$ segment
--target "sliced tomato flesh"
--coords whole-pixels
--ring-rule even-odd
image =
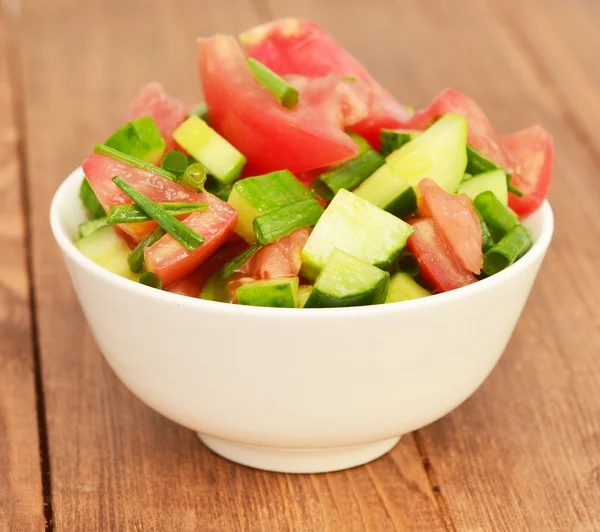
[[[483,264],[482,241],[482,233],[480,221],[469,198],[462,194],[450,194],[444,190],[433,180],[426,178],[421,181],[418,186],[422,196],[421,214],[432,217],[437,223],[439,228],[462,265],[468,270],[479,275]]]
[[[512,174],[511,183],[524,194],[521,198],[509,192],[509,206],[521,216],[529,215],[540,207],[548,192],[553,172],[554,148],[552,136],[539,124],[500,138],[500,142],[504,149],[512,154],[517,164],[510,170]]]
[[[183,223],[202,236],[206,241],[192,252],[188,251],[173,239],[172,235],[166,234],[153,245],[145,249],[145,265],[147,270],[153,272],[161,279],[163,286],[167,288],[186,277],[201,265],[227,240],[235,228],[238,216],[236,210],[210,193],[203,193],[195,196],[195,201],[208,204],[208,209],[203,211],[190,214]]]
[[[343,132],[344,116],[343,104],[348,100],[337,92],[322,95],[319,102],[313,93],[310,98],[304,98],[300,92],[299,103],[292,109],[285,109],[271,92],[256,81],[249,68],[241,48],[232,36],[217,35],[211,38],[199,40],[199,70],[212,125],[215,129],[245,155],[248,161],[245,175],[255,175],[286,168],[293,172],[300,172],[333,164],[356,156],[359,152],[356,144]]]
[[[82,163],[83,170],[100,202],[107,212],[110,206],[133,203],[131,199],[112,182],[113,177],[118,176],[150,199],[156,202],[189,202],[194,201],[195,193],[186,187],[154,173],[150,171],[139,169],[105,155],[93,154]],[[134,241],[138,242],[145,236],[150,233],[157,224],[153,221],[119,225],[120,229],[131,237]]]
[[[402,105],[368,73],[364,66],[319,26],[310,20],[293,18],[285,18],[255,27],[241,34],[240,38],[249,56],[256,58],[280,75],[298,74],[310,77],[334,76],[354,78],[356,84],[361,90],[364,103],[368,109],[368,115],[350,126],[351,130],[365,137],[376,150],[380,146],[379,134],[380,128],[397,128],[412,115],[407,108]]]
[[[409,238],[407,244],[408,248],[415,256],[419,263],[422,278],[429,287],[439,292],[444,292],[471,284],[477,281],[474,275],[462,266],[445,239],[437,223],[431,218],[419,218],[411,221],[415,231]]]
[[[166,152],[175,149],[176,144],[173,138],[173,133],[185,120],[190,109],[190,106],[181,100],[166,94],[161,84],[153,82],[144,86],[137,95],[132,103],[128,119],[131,120],[144,116],[149,116],[153,118],[167,145]]]

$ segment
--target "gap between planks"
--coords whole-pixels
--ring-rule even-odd
[[[36,404],[43,510],[46,532],[54,531],[49,445],[44,391],[43,387],[38,325],[36,309],[37,308],[35,288],[33,280],[32,239],[32,230],[30,220],[30,186],[27,178],[28,172],[27,154],[24,87],[20,57],[19,26],[19,3],[5,0],[0,5],[0,15],[7,23],[8,82],[12,88],[12,106],[15,119],[17,134],[16,144],[20,190],[20,198],[22,206],[23,227],[25,228],[25,259],[27,279],[29,293],[30,323],[32,339]]]

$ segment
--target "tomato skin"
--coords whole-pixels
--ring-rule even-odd
[[[209,277],[218,271],[238,255],[248,248],[247,243],[234,232],[225,243],[196,270],[180,281],[168,288],[167,291],[190,297],[198,298],[205,284]]]
[[[399,128],[412,114],[374,79],[369,74],[363,66],[330,35],[315,23],[309,20],[293,18],[286,18],[255,27],[242,34],[240,38],[248,55],[255,58],[265,64],[280,75],[299,74],[310,77],[320,77],[332,74],[337,77],[356,77],[356,83],[362,90],[365,104],[368,108],[368,116],[348,128],[366,138],[376,150],[380,145],[379,132],[381,128]]]
[[[419,263],[422,277],[429,287],[439,292],[444,292],[477,282],[475,276],[461,265],[443,236],[437,223],[431,218],[418,218],[411,221],[415,231],[408,239],[407,247],[415,256]]]
[[[150,247],[145,248],[145,265],[147,270],[153,272],[161,279],[163,286],[167,288],[186,277],[201,265],[227,240],[235,228],[238,216],[236,210],[210,193],[203,193],[195,196],[195,201],[209,205],[208,210],[192,213],[182,222],[205,238],[205,242],[190,253],[172,238],[168,233]]]
[[[92,154],[82,164],[83,170],[99,200],[106,211],[112,205],[133,204],[132,200],[111,181],[114,176],[118,176],[150,199],[156,202],[189,202],[194,201],[194,192],[182,185],[173,182],[152,172],[133,167],[111,157],[99,154]],[[120,229],[131,237],[135,242],[139,242],[142,238],[151,232],[156,225],[154,221],[132,224],[119,224]]]
[[[433,180],[426,178],[421,181],[418,186],[422,194],[422,204],[420,210],[422,215],[432,217],[436,222],[438,227],[462,265],[468,270],[474,273],[479,274],[483,265],[482,240],[482,233],[480,221],[471,202],[465,194],[450,194],[444,190]]]
[[[323,95],[321,102],[317,104],[313,97],[304,99],[301,92],[298,105],[290,110],[283,108],[270,92],[256,81],[247,64],[243,52],[232,36],[217,35],[211,38],[199,40],[199,69],[212,126],[247,157],[248,162],[245,175],[256,175],[286,168],[294,173],[334,164],[356,156],[359,150],[353,140],[343,132],[344,113],[342,100],[337,92]]]
[[[512,154],[517,163],[515,167],[511,169],[512,173],[511,183],[523,193],[523,197],[519,197],[509,192],[509,205],[519,216],[527,216],[539,208],[547,195],[553,173],[554,153],[554,143],[551,135],[539,125],[536,125],[500,138],[501,145]]]
[[[144,86],[136,96],[131,105],[128,120],[132,120],[144,116],[151,116],[155,121],[158,128],[167,144],[166,151],[175,150],[176,144],[173,138],[173,133],[186,119],[191,106],[182,101],[165,93],[162,85],[156,82],[151,82]]]

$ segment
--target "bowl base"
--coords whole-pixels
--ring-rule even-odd
[[[400,436],[380,441],[362,445],[345,447],[314,449],[292,449],[255,446],[220,439],[198,433],[200,440],[210,449],[217,454],[231,461],[255,468],[274,472],[291,473],[320,473],[340,470],[358,466],[379,458],[394,448],[400,439]]]

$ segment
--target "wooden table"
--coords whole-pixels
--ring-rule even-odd
[[[595,0],[467,0],[451,2],[443,0],[208,0],[200,1],[102,0],[4,0],[0,26],[0,531],[233,531],[579,531],[600,531],[600,128],[600,31],[600,3]],[[555,181],[550,196],[556,217],[555,238],[523,316],[503,358],[483,387],[451,415],[402,439],[392,453],[366,466],[334,474],[297,476],[269,474],[228,463],[203,447],[193,433],[164,419],[136,400],[118,381],[103,360],[87,328],[48,225],[48,204],[58,184],[90,151],[94,142],[107,136],[123,119],[129,101],[145,81],[158,78],[173,93],[194,102],[198,97],[194,37],[218,32],[233,33],[265,20],[291,14],[314,18],[327,28],[403,101],[421,107],[446,85],[466,91],[486,109],[498,130],[505,133],[538,122],[553,133],[556,143]]]

